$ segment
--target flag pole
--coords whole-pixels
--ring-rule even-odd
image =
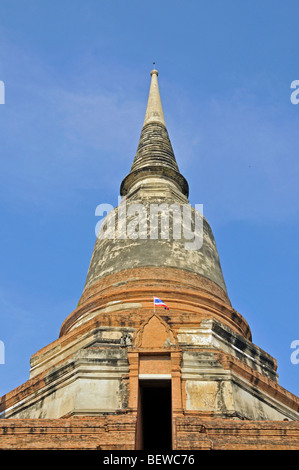
[[[154,298],[153,296],[154,309],[154,314],[155,312],[155,303]]]

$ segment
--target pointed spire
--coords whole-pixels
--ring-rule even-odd
[[[165,126],[165,121],[162,106],[159,90],[158,81],[158,72],[155,68],[150,72],[152,78],[150,88],[147,106],[145,117],[143,125],[145,125],[151,122],[159,122]]]
[[[130,172],[124,179],[121,184],[120,193],[123,196],[129,196],[136,193],[142,186],[142,191],[150,190],[152,192],[163,194],[170,186],[175,187],[180,197],[188,198],[188,184],[185,178],[181,174],[178,167],[165,123],[159,90],[158,81],[158,71],[154,68],[151,72],[151,81],[149,94],[145,117],[137,149]]]

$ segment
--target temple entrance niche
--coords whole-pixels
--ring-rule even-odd
[[[139,403],[138,414],[139,412],[138,431],[139,436],[138,443],[138,448],[147,451],[158,451],[156,450],[166,451],[172,449],[172,428],[171,391],[171,381],[166,379],[162,380],[139,380]]]
[[[136,394],[138,398],[137,409],[137,426],[136,449],[141,450],[171,450],[173,438],[172,420],[173,414],[173,390],[174,392],[173,369],[174,362],[172,359],[173,354],[177,352],[177,342],[172,331],[164,320],[158,314],[153,314],[142,326],[136,333],[133,343],[132,353],[134,350],[135,358],[136,370],[138,377],[138,390]],[[138,360],[136,356],[138,353]]]

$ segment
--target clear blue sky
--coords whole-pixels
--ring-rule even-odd
[[[290,102],[290,83],[299,78],[298,55],[298,1],[164,0],[139,1],[59,0],[45,1],[2,0],[0,6],[0,78],[5,84],[5,104],[0,106],[0,199],[1,221],[0,306],[0,338],[5,344],[5,364],[0,366],[0,396],[29,379],[30,356],[57,338],[62,322],[76,306],[81,295],[95,240],[95,207],[101,203],[117,204],[120,181],[129,171],[136,150],[144,116],[153,60],[159,71],[159,82],[166,122],[180,170],[190,183],[190,204],[201,203],[215,236],[229,295],[234,308],[246,318],[252,330],[253,342],[277,359],[280,385],[299,395],[299,366],[291,363],[291,341],[299,339],[298,318],[298,199],[299,106]]]

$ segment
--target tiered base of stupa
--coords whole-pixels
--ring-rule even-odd
[[[139,268],[126,273],[126,279],[119,273],[104,279],[85,292],[76,310],[65,320],[58,339],[32,356],[30,378],[27,382],[3,397],[1,401],[0,448],[61,448],[140,449],[148,446],[147,424],[149,417],[157,423],[157,437],[161,433],[166,448],[181,449],[240,448],[299,448],[299,399],[278,384],[275,359],[252,343],[249,327],[241,315],[233,309],[223,291],[206,279],[181,270],[154,268]],[[153,309],[151,293],[166,299],[170,310]]]

